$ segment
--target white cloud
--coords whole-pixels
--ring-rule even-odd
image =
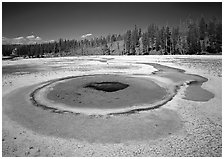
[[[13,38],[16,40],[20,40],[25,38],[23,37],[22,37]]]
[[[11,44],[11,39],[4,37],[2,37],[2,42],[3,46],[5,44]]]
[[[30,35],[30,36],[25,37],[29,39],[34,39],[36,37],[34,35]]]
[[[91,33],[83,35],[82,34],[81,38],[85,38],[92,35]]]
[[[2,37],[2,43],[5,44],[33,44],[37,43],[39,44],[44,42],[42,38],[38,36],[32,35],[25,37],[20,36],[22,37],[10,38]]]
[[[2,40],[10,40],[10,39],[6,37],[2,37]]]
[[[43,39],[37,36],[35,40],[41,40]]]

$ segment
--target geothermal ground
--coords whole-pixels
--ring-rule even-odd
[[[71,57],[44,59],[26,59],[11,61],[2,61],[2,156],[98,156],[129,156],[202,156],[222,156],[222,56],[87,56],[85,57]]]

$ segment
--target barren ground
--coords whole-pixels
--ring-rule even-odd
[[[46,59],[26,59],[14,61],[3,61],[2,90],[2,156],[100,156],[191,156],[222,156],[222,67],[221,56],[88,56],[86,57],[70,57]],[[195,101],[184,99],[184,94],[187,86],[182,86],[174,98],[160,108],[131,114],[127,114],[112,116],[96,116],[80,115],[53,113],[37,108],[31,104],[26,108],[25,106],[30,97],[26,95],[33,89],[34,85],[38,85],[42,82],[69,76],[78,76],[85,75],[115,73],[121,75],[132,75],[149,74],[157,70],[149,65],[139,64],[141,63],[155,63],[185,70],[186,73],[199,75],[208,79],[208,81],[202,84],[202,88],[214,94],[214,98],[207,101]]]

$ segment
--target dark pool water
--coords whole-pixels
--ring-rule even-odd
[[[90,83],[85,86],[85,88],[90,88],[102,91],[109,92],[113,92],[121,90],[126,88],[130,85],[118,82],[98,82],[96,83]]]

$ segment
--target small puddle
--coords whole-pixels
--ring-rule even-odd
[[[2,66],[2,73],[3,75],[7,75],[11,74],[14,75],[18,75],[29,74],[36,73],[44,71],[51,71],[62,70],[63,68],[63,66],[57,66],[43,65],[23,64],[19,64],[21,65],[16,65]]]
[[[170,79],[176,83],[184,83],[188,81],[193,81],[188,83],[189,86],[186,89],[185,93],[185,97],[182,98],[185,99],[193,101],[198,101],[203,102],[208,101],[213,98],[214,98],[214,94],[202,88],[201,85],[209,79],[206,78],[198,75],[190,74],[186,74],[184,70],[176,68],[173,68],[168,66],[164,66],[159,64],[153,63],[140,63],[138,64],[143,64],[150,65],[157,69],[159,71],[155,71],[153,74],[161,77],[165,77]]]
[[[26,72],[31,73],[35,73],[39,71],[37,68],[39,68],[35,65],[30,65],[22,64],[20,65],[15,65],[3,66],[2,68],[2,72],[3,76],[5,74],[9,74],[18,73],[16,74]]]
[[[193,101],[208,101],[212,98],[214,98],[214,94],[202,88],[201,87],[202,83],[200,82],[192,82],[187,88],[185,92],[185,97],[182,98],[185,99]]]

